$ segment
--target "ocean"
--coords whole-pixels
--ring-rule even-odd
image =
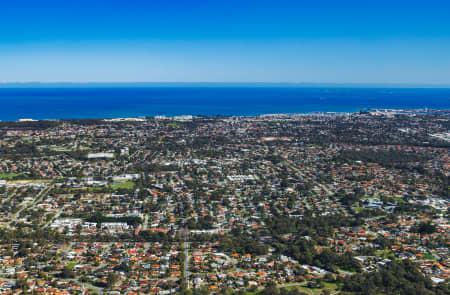
[[[170,116],[187,114],[194,115],[252,115],[282,113],[343,112],[355,112],[369,108],[440,109],[450,109],[450,89],[397,88],[393,89],[383,88],[314,88],[292,87],[155,87],[137,88],[0,88],[0,121],[14,121],[21,118],[44,119],[97,118],[108,118],[165,115]]]

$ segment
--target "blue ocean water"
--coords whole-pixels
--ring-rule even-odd
[[[186,114],[199,115],[254,115],[272,113],[307,113],[320,111],[335,112],[354,112],[367,108],[401,108],[418,109],[426,107],[430,109],[450,109],[450,89],[425,89],[399,88],[395,89],[367,88],[311,88],[289,87],[150,87],[143,88],[0,88],[0,120],[7,121],[23,118],[44,119],[85,118],[104,118],[166,115],[170,116]]]

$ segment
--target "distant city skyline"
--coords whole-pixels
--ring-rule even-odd
[[[446,1],[379,1],[375,2],[355,1],[169,1],[56,1],[44,0],[40,1],[9,1],[0,8],[0,83],[23,82],[194,82],[333,83],[426,85],[439,87],[450,85],[450,3]]]

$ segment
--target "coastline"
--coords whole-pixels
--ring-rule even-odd
[[[332,112],[320,111],[304,113],[271,113],[252,115],[218,115],[214,116],[185,114],[181,115],[168,116],[164,115],[142,116],[130,116],[110,118],[105,117],[101,118],[100,117],[92,118],[64,118],[44,119],[22,118],[15,121],[4,121],[0,120],[0,122],[14,122],[23,123],[27,122],[50,121],[79,120],[102,120],[106,122],[130,122],[128,121],[141,122],[151,119],[158,120],[190,121],[203,117],[210,118],[218,117],[231,118],[280,118],[278,119],[286,118],[324,116],[349,116],[353,114],[369,114],[373,116],[383,116],[390,117],[398,115],[414,116],[417,115],[450,115],[450,109],[384,109],[369,108],[353,112]]]

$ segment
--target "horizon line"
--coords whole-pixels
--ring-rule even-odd
[[[115,81],[109,82],[87,81],[78,82],[64,81],[45,82],[39,81],[34,81],[10,82],[0,81],[0,88],[42,88],[65,87],[120,87],[147,87],[182,86],[205,86],[248,87],[252,86],[269,87],[279,86],[294,87],[344,87],[367,88],[373,87],[376,88],[450,88],[450,84],[432,83],[422,83],[368,82],[344,82],[340,83],[334,82],[251,82],[227,82],[197,81],[193,82],[181,81],[157,81],[147,82],[143,81],[127,82]]]

